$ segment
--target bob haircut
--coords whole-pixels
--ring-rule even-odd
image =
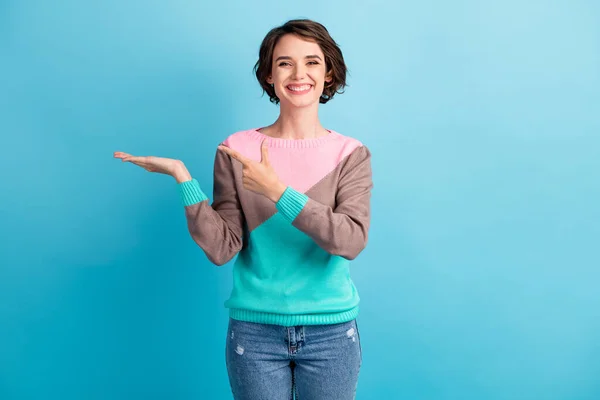
[[[272,103],[279,104],[279,99],[275,93],[274,88],[266,81],[272,72],[272,61],[274,49],[280,38],[287,34],[294,34],[306,40],[313,41],[319,45],[324,55],[327,74],[332,78],[331,82],[326,83],[319,101],[323,105],[333,98],[336,93],[343,93],[343,89],[347,86],[346,80],[347,68],[341,50],[338,45],[329,34],[328,30],[320,23],[307,19],[290,20],[284,24],[269,31],[263,40],[259,50],[259,58],[254,67],[254,72],[264,92],[268,94]]]

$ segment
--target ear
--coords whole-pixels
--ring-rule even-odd
[[[272,76],[268,76],[266,82],[267,80],[267,83],[272,85],[274,82],[272,78]]]
[[[333,80],[332,73],[331,71],[326,74],[324,81],[326,83],[326,87],[330,85]]]

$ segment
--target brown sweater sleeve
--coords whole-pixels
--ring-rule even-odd
[[[365,247],[367,243],[370,223],[370,199],[373,186],[371,164],[371,154],[365,146],[361,146],[350,155],[342,168],[337,188],[328,188],[336,191],[336,204],[334,208],[324,205],[293,189],[289,186],[275,207],[296,227],[311,237],[322,248],[331,254],[338,255],[350,260],[356,258]]]
[[[209,205],[208,198],[202,191],[198,183],[195,179],[179,184],[181,196],[184,205],[188,228],[192,238],[203,250],[210,261],[219,266],[228,262],[241,250],[243,241],[242,237],[244,218],[236,189],[232,166],[230,158],[223,151],[217,151],[214,164],[214,171],[213,204]]]

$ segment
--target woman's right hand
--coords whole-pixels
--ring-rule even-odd
[[[177,181],[179,183],[189,180],[191,180],[191,176],[184,164],[181,160],[160,157],[150,156],[134,156],[130,154],[122,152],[115,152],[114,157],[122,160],[122,162],[130,162],[141,167],[150,172],[154,172],[173,176]]]

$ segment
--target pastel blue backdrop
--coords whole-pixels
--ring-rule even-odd
[[[364,141],[372,150],[374,171],[373,218],[369,247],[352,265],[352,275],[363,301],[359,321],[364,353],[357,399],[466,400],[590,400],[600,398],[600,228],[600,8],[595,1],[302,1],[163,1],[0,1],[0,114],[2,190],[0,208],[0,399],[231,399],[223,356],[227,318],[223,304],[231,288],[231,264],[220,268],[211,265],[189,236],[174,180],[112,159],[114,150],[182,159],[208,193],[212,193],[212,164],[216,145],[231,132],[272,123],[279,111],[262,94],[251,72],[260,42],[269,29],[294,17],[309,17],[324,23],[341,46],[350,69],[349,89],[321,110],[323,125]]]

